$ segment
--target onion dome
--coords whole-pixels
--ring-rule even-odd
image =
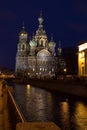
[[[34,35],[33,33],[32,41],[31,39],[29,43],[31,47],[36,47],[37,46],[37,42],[35,40]]]
[[[62,51],[61,45],[61,41],[59,41],[58,53],[58,55],[61,55]]]
[[[48,45],[50,46],[48,47],[55,47],[56,45],[56,44],[53,40],[53,36],[51,36],[51,40]]]
[[[36,47],[37,46],[37,42],[34,40],[30,40],[29,44],[30,44],[31,47]]]
[[[40,25],[42,25],[43,21],[44,21],[42,17],[42,13],[40,13],[40,17],[38,19]]]
[[[29,34],[25,31],[25,27],[24,24],[23,24],[21,32],[18,34],[21,36],[27,35]]]
[[[23,23],[22,30],[19,34],[19,41],[22,42],[27,42],[28,34],[25,30],[24,24]]]

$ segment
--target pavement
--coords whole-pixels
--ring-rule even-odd
[[[61,130],[55,123],[51,122],[26,122],[24,123],[18,123],[16,127],[16,130]]]
[[[6,90],[3,89],[2,81],[0,81],[0,130],[11,130],[10,126],[9,117],[7,103],[7,97]]]

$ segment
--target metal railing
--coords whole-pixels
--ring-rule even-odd
[[[11,99],[16,111],[17,112],[21,122],[25,122],[25,119],[23,115],[19,109],[19,108],[11,92],[10,91],[9,89],[8,92],[8,93]]]
[[[20,109],[17,104],[10,89],[8,85],[7,90],[7,103],[9,112],[10,122],[12,129],[13,130],[17,129],[16,128],[17,123],[21,122],[22,123],[26,122],[26,120],[20,110]]]

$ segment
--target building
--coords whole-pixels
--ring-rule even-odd
[[[78,76],[87,76],[87,42],[85,43],[84,43],[78,46]]]
[[[50,77],[50,78],[55,76],[59,70],[60,67],[63,71],[66,66],[65,62],[61,55],[62,50],[60,45],[58,49],[58,54],[56,54],[55,50],[56,44],[53,40],[53,37],[51,37],[51,41],[49,42],[48,43],[48,38],[46,32],[43,28],[43,19],[41,15],[38,19],[39,23],[39,26],[37,30],[36,29],[36,34],[32,36],[32,40],[31,38],[28,44],[28,34],[25,30],[25,28],[23,24],[22,30],[19,34],[19,42],[17,46],[16,63],[15,68],[15,72],[16,76],[30,77],[34,77],[43,78]]]

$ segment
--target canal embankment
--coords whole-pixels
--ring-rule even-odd
[[[9,117],[7,103],[7,90],[5,86],[4,87],[4,83],[1,79],[0,84],[0,130],[12,130],[10,129],[11,127],[10,126]]]
[[[5,80],[0,80],[0,130],[15,130],[16,128],[16,124],[20,122],[24,123],[25,121],[24,117],[21,112],[15,100],[14,101],[13,93],[14,91],[11,86],[9,86]]]
[[[12,87],[8,85],[6,81],[4,80],[0,80],[0,130],[25,130],[25,129],[28,130],[36,130],[36,129],[40,130],[42,129],[47,130],[51,130],[55,129],[56,130],[60,130],[60,129],[55,123],[51,122],[27,122],[20,110],[20,109],[17,104],[15,100],[13,95],[14,91]]]
[[[73,95],[79,96],[85,98],[87,98],[87,80],[81,79],[74,79],[76,80],[72,79],[74,80],[70,79],[58,80],[52,80],[48,79],[50,80],[35,79],[31,79],[23,80],[25,79],[21,80],[23,79],[20,80],[23,81],[25,83],[29,84],[33,86],[38,87],[49,90],[53,91],[60,92]],[[19,82],[20,84],[20,81]]]

